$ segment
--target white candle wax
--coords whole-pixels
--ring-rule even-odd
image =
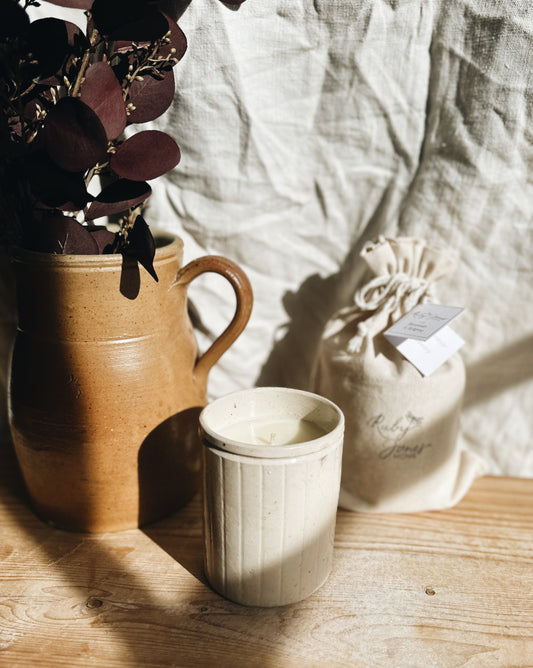
[[[286,445],[306,442],[323,436],[327,431],[315,423],[304,419],[284,418],[266,418],[262,419],[252,419],[239,422],[226,426],[219,430],[220,434],[224,437],[245,443],[275,445]]]

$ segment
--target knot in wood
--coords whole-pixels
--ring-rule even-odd
[[[102,606],[103,605],[103,601],[102,600],[95,597],[89,597],[86,602],[86,607],[90,609],[98,608]]]

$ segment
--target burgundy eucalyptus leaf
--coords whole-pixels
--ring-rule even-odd
[[[29,29],[30,25],[30,19],[22,6],[20,6],[16,0],[2,0],[0,7],[0,40],[8,39],[25,35]]]
[[[162,38],[168,31],[168,24],[167,20],[163,14],[152,7],[147,7],[144,14],[137,20],[126,24],[119,27],[111,33],[110,38],[114,40],[126,40],[135,42],[146,41],[151,42]]]
[[[43,150],[35,153],[27,164],[27,174],[30,187],[36,199],[48,206],[65,210],[77,211],[82,209],[93,197],[87,191],[82,173],[76,173],[63,170],[56,165]]]
[[[55,18],[43,18],[32,22],[29,29],[28,38],[29,48],[33,57],[37,62],[33,69],[34,71],[33,75],[42,78],[55,74],[60,68],[66,60],[70,52],[67,27],[65,21]]]
[[[115,75],[113,70],[107,62],[98,62],[91,65],[87,70],[85,80],[82,85],[80,99],[92,109],[97,115],[105,129],[108,141],[118,137],[123,131],[126,125],[126,110],[121,87]]]
[[[171,18],[165,14],[164,15],[167,20],[170,32],[170,40],[168,44],[162,44],[158,54],[161,56],[166,57],[170,55],[179,60],[183,57],[187,49],[187,39],[185,34],[177,23]]]
[[[168,32],[168,23],[163,14],[144,0],[103,0],[94,0],[91,13],[95,24],[100,33],[113,40],[144,41],[153,41],[162,37]]]
[[[86,10],[90,9],[93,3],[93,0],[46,0],[51,4],[67,8],[80,9]]]
[[[126,179],[119,179],[104,188],[91,204],[85,216],[86,220],[90,220],[123,212],[138,205],[147,199],[150,195],[152,191],[151,187],[145,182],[133,181]]]
[[[136,219],[132,229],[128,232],[127,245],[123,252],[126,256],[135,258],[149,273],[158,282],[158,277],[153,264],[155,253],[155,242],[148,225],[140,214]]]
[[[165,58],[170,55],[178,60],[182,58],[187,49],[187,39],[185,34],[176,22],[163,12],[162,13],[167,22],[168,27],[166,32],[170,32],[169,38],[169,42],[161,44],[158,53],[160,57]],[[117,40],[114,47],[116,52],[120,53],[125,52],[129,52],[133,50],[133,40]],[[138,40],[134,43],[140,47],[147,47],[152,43],[148,40]]]
[[[60,254],[99,254],[99,250],[97,242],[89,232],[88,229],[73,218],[59,213],[51,213],[43,216],[43,220],[38,225],[37,240],[37,246],[32,249],[49,253]]]
[[[79,206],[79,202],[69,201],[66,202],[53,208],[57,209],[60,211],[71,212],[75,213],[81,210]]]
[[[147,6],[145,0],[115,0],[111,2],[108,0],[94,0],[91,6],[91,14],[97,28],[101,34],[108,35],[125,23],[139,18]]]
[[[110,254],[114,252],[117,244],[117,235],[104,227],[105,226],[95,226],[87,228],[93,238],[97,243],[100,254]]]
[[[144,181],[156,178],[168,172],[178,164],[181,157],[179,147],[171,137],[162,131],[154,130],[146,130],[133,135],[122,144],[111,158],[110,165],[113,170],[119,176],[136,181]]]
[[[170,106],[174,98],[175,92],[175,80],[173,72],[171,71],[165,73],[161,79],[148,74],[144,75],[142,81],[135,80],[130,87],[128,102],[130,102],[135,108],[128,116],[128,123],[144,123],[156,119],[166,111]]]
[[[90,47],[90,43],[87,37],[81,28],[73,22],[65,21],[68,37],[68,43],[73,54],[78,55],[82,55],[85,50]]]
[[[64,21],[65,26],[67,33],[67,56],[59,70],[55,72],[53,76],[41,79],[41,83],[44,83],[50,86],[64,85],[64,81],[63,77],[74,79],[77,72],[73,70],[75,63],[79,63],[79,59],[90,46],[89,40],[79,26],[69,21]]]
[[[48,114],[45,120],[43,133],[48,153],[54,162],[63,169],[74,172],[82,172],[97,164],[106,156],[107,146],[107,138],[105,129],[98,117],[93,110],[78,98],[67,97],[61,99]]]

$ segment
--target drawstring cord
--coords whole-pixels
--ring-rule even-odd
[[[354,299],[356,307],[361,311],[374,312],[358,324],[357,333],[349,342],[348,347],[350,353],[358,352],[365,337],[374,334],[386,328],[390,315],[396,312],[405,314],[420,303],[431,301],[432,295],[432,284],[424,278],[410,276],[403,273],[379,275],[371,280],[357,292]]]
[[[431,291],[430,283],[425,278],[414,277],[401,273],[377,276],[360,289],[355,296],[355,304],[360,310],[367,311],[385,310],[392,312],[402,306],[402,311],[406,313],[421,301],[424,296],[428,296]]]

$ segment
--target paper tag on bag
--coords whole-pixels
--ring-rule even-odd
[[[439,304],[425,303],[416,306],[387,330],[385,333],[386,336],[390,335],[396,337],[413,339],[421,341],[426,341],[441,329],[447,325],[458,315],[465,309],[462,307],[448,306]]]
[[[425,376],[428,376],[448,360],[465,342],[457,333],[448,326],[449,322],[462,312],[465,308],[433,304],[420,304],[413,309],[387,330],[383,333],[391,344]]]

